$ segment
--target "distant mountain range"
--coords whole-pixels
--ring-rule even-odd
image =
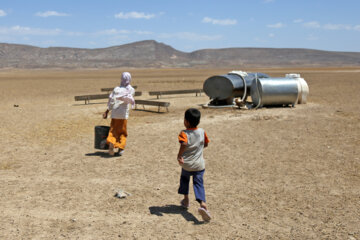
[[[306,49],[280,48],[234,48],[212,49],[203,49],[188,53],[177,50],[168,45],[151,40],[141,41],[107,48],[95,49],[86,49],[59,47],[42,48],[31,46],[14,44],[0,43],[0,68],[23,68],[27,69],[32,68],[120,68],[124,67],[143,68],[183,68],[202,67],[206,68],[211,67],[289,67],[293,66],[310,67],[335,66],[360,66],[360,52],[337,52]]]

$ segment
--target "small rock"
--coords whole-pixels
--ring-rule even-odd
[[[125,190],[120,189],[115,193],[115,197],[120,198],[126,198],[127,196],[131,196],[131,194],[127,192],[123,191]]]
[[[350,235],[349,238],[349,240],[356,240],[356,238]]]

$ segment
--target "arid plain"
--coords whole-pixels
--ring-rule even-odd
[[[106,107],[106,100],[95,100],[86,105],[82,102],[74,102],[74,96],[101,93],[100,88],[117,86],[123,70],[132,72],[133,83],[144,94],[136,99],[157,99],[148,95],[147,91],[202,88],[203,82],[212,75],[224,74],[233,69],[132,69],[96,70],[0,70],[0,135],[0,239],[351,239],[360,239],[360,68],[339,68],[273,69],[240,69],[249,72],[255,71],[267,73],[271,76],[283,76],[287,73],[299,73],[307,81],[310,91],[307,104],[298,105],[294,108],[264,108],[256,110],[222,109],[202,109],[201,104],[207,103],[209,99],[205,94],[197,97],[193,94],[164,96],[159,100],[171,102],[169,112],[156,113],[157,107],[146,106],[146,110],[131,110],[128,126],[128,145],[122,157],[108,157],[106,152],[94,149],[94,127],[98,125],[108,125],[110,120],[102,120],[101,115]],[[214,219],[209,223],[202,223],[192,189],[190,193],[191,205],[188,211],[181,209],[179,203],[181,196],[177,194],[180,172],[176,158],[179,145],[176,137],[183,127],[183,112],[190,107],[201,108],[202,116],[200,126],[206,130],[211,141],[204,153],[206,161],[205,185],[209,209]],[[123,200],[113,196],[119,188],[132,194]]]

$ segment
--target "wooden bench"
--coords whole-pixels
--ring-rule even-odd
[[[167,112],[168,112],[168,108],[170,105],[170,103],[168,102],[151,101],[149,100],[135,100],[135,109],[137,109],[137,105],[143,105],[143,109],[145,109],[145,105],[157,106],[158,108],[158,112],[160,112],[160,107],[166,107]]]
[[[75,101],[85,101],[85,104],[87,104],[91,101],[89,100],[105,99],[109,98],[109,94],[92,94],[94,95],[89,95],[75,96]],[[135,92],[135,96],[141,96],[142,94],[142,92]]]
[[[178,90],[160,91],[151,91],[150,90],[149,95],[157,95],[157,99],[159,99],[162,95],[166,95],[181,94],[196,93],[196,96],[198,96],[198,93],[201,97],[201,93],[204,91],[201,89],[190,89],[186,90]]]
[[[109,94],[112,90],[113,92],[114,87],[112,88],[101,88],[101,91],[104,92],[109,92]],[[131,86],[135,89],[137,89],[137,86]]]

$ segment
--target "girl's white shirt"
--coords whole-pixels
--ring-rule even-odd
[[[108,107],[107,105],[108,110],[111,110],[111,118],[116,119],[128,119],[129,115],[129,106],[130,102],[134,107],[134,101],[133,97],[135,93],[135,92],[134,88],[130,85],[129,85],[125,87],[115,87],[111,94],[109,96]],[[123,101],[118,99],[119,98],[123,98]]]

